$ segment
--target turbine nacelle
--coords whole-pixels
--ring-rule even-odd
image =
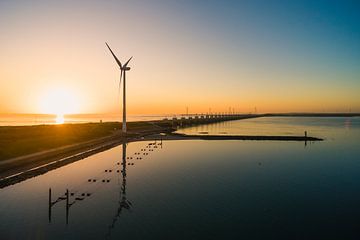
[[[123,66],[119,60],[113,52],[108,44],[105,42],[106,45],[110,51],[112,55],[122,71],[126,71],[130,70],[130,67],[127,67],[128,64],[132,58],[132,56]]]

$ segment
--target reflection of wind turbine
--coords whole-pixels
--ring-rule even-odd
[[[123,75],[123,113],[122,129],[123,133],[126,133],[126,71],[129,71],[130,69],[131,68],[127,66],[130,61],[133,58],[131,57],[123,66],[117,57],[115,55],[107,43],[106,44],[112,55],[115,59],[120,68],[121,72],[120,76],[119,89],[121,88],[121,80]]]
[[[121,214],[123,209],[131,210],[132,204],[128,199],[127,201],[126,190],[126,163],[127,165],[126,158],[126,150],[127,144],[124,140],[123,142],[122,157],[122,164],[121,162],[122,168],[121,172],[122,174],[122,181],[120,194],[119,199],[119,205],[116,213],[111,223],[108,230],[109,230],[106,236],[108,238],[110,237],[111,231],[115,226],[116,222],[119,218]]]

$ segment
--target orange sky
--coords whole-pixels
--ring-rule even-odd
[[[305,42],[307,51],[295,44],[295,40],[275,35],[266,42],[253,32],[263,30],[258,26],[241,25],[244,19],[236,19],[229,22],[208,18],[207,11],[174,4],[149,4],[127,3],[120,6],[113,2],[101,4],[95,1],[91,4],[53,3],[49,4],[45,1],[38,1],[34,4],[24,3],[0,3],[0,28],[2,32],[0,39],[0,113],[118,113],[121,109],[117,86],[120,71],[103,42],[107,41],[122,61],[134,56],[130,65],[132,69],[127,75],[128,114],[184,113],[187,105],[190,112],[206,112],[211,108],[213,112],[222,112],[232,108],[239,112],[253,112],[255,107],[260,112],[309,112],[360,111],[359,82],[358,58],[346,54],[346,49],[333,46],[330,38],[324,40],[328,51],[316,51],[318,43],[311,39]],[[279,45],[276,38],[282,41]],[[180,6],[184,11],[178,11]]]

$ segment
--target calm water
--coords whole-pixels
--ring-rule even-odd
[[[313,136],[324,137],[326,141],[306,144],[299,142],[229,141],[164,141],[162,145],[151,145],[147,142],[129,143],[126,148],[120,146],[15,185],[0,190],[0,239],[188,239],[360,239],[360,118],[264,118],[210,125],[186,130],[193,133],[205,132],[223,134],[302,134],[305,129]],[[70,199],[68,218],[66,212],[66,200],[62,200],[51,206],[51,222],[49,218],[48,190],[52,187],[52,202],[62,196],[67,188],[75,194]],[[123,154],[126,162],[126,170],[121,174]],[[87,181],[96,178],[96,183]],[[103,183],[102,179],[111,181]]]

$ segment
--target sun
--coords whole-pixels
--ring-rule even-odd
[[[73,114],[79,112],[79,101],[76,94],[69,89],[63,88],[56,88],[54,89],[50,89],[45,92],[40,98],[40,109],[41,113],[46,114],[55,114],[57,123],[64,123],[64,114]]]

